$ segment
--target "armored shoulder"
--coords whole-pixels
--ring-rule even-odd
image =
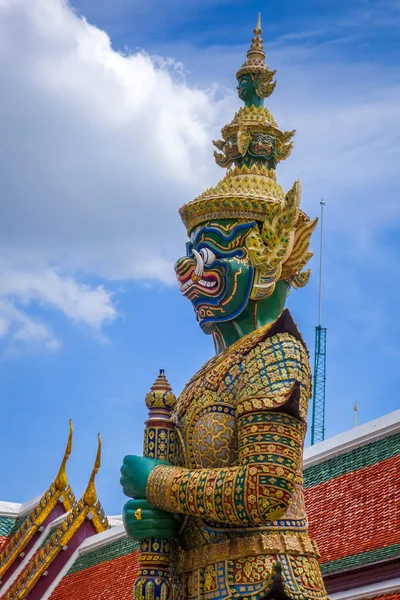
[[[256,409],[277,409],[288,401],[288,396],[293,393],[298,394],[299,412],[302,419],[306,419],[308,402],[311,394],[311,374],[307,348],[288,310],[285,310],[257,342],[243,357],[241,367],[241,374],[236,385],[236,397],[238,412],[244,410],[243,401],[247,403],[246,413],[250,408],[250,403],[254,405]]]

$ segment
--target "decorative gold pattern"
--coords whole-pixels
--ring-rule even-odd
[[[171,410],[174,406],[176,402],[176,398],[172,391],[172,389],[165,375],[164,370],[161,370],[155,382],[146,396],[145,401],[148,409],[161,409],[165,408]]]
[[[268,108],[261,106],[257,107],[253,105],[241,107],[231,122],[223,127],[221,131],[224,140],[213,141],[213,144],[223,153],[214,152],[214,156],[218,165],[224,168],[229,168],[235,159],[231,158],[232,147],[236,144],[239,152],[244,157],[248,150],[250,142],[253,136],[258,133],[272,136],[271,142],[274,147],[274,155],[277,162],[284,160],[289,157],[293,147],[292,137],[294,136],[295,130],[283,132],[278,128],[277,122]],[[276,179],[275,172],[271,169],[274,179]]]
[[[304,219],[304,215],[300,214],[301,188],[298,180],[287,194],[285,200],[285,206],[281,207],[271,204],[267,206],[266,216],[260,231],[255,227],[246,239],[250,262],[256,268],[257,278],[250,297],[256,300],[267,297],[273,293],[277,281],[283,279],[299,287],[304,284],[297,277],[304,266],[313,255],[308,249],[311,235],[317,224],[318,220],[311,221]],[[303,275],[308,282],[309,273]]]
[[[267,212],[268,203],[275,203],[283,205],[285,201],[285,194],[282,187],[277,183],[270,170],[263,166],[259,168],[255,165],[248,167],[244,165],[240,167],[236,167],[230,170],[224,178],[219,182],[215,188],[211,187],[194,200],[181,208],[179,212],[189,233],[197,225],[215,219],[234,218],[248,220],[263,221]]]
[[[228,560],[236,560],[268,554],[283,554],[288,553],[294,556],[303,555],[318,558],[319,554],[316,543],[306,534],[289,534],[280,533],[272,534],[260,533],[234,538],[225,542],[210,544],[202,548],[196,548],[186,551],[180,550],[178,560],[178,568],[179,572],[183,572],[198,569],[204,569],[217,561]]]
[[[224,468],[205,469],[192,471],[177,467],[159,466],[150,474],[147,493],[148,499],[153,505],[175,512],[198,516],[220,523],[240,525],[254,525],[265,524],[281,518],[287,509],[294,490],[295,478],[302,457],[302,441],[306,427],[295,418],[277,413],[273,414],[253,409],[250,402],[251,411],[238,418],[239,453],[238,458],[239,466]],[[167,496],[161,501],[153,492],[153,481],[169,471],[166,482]]]

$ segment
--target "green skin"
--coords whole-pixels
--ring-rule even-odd
[[[245,105],[249,107],[254,106],[258,107],[263,106],[264,102],[263,98],[257,95],[251,74],[246,74],[239,77],[237,87],[239,98],[244,101]]]
[[[223,270],[226,276],[225,297],[218,301],[218,306],[224,307],[223,313],[219,312],[214,322],[200,323],[203,330],[213,336],[217,353],[258,328],[274,321],[283,310],[290,286],[282,280],[277,283],[274,293],[269,297],[256,302],[246,298],[246,289],[248,289],[252,268],[247,257],[247,250],[245,245],[246,231],[242,229],[226,244],[226,252],[232,253],[232,245],[235,241],[239,243],[236,249],[244,255],[239,260],[242,267],[235,293],[232,295],[232,277],[237,271],[238,256],[219,257],[219,264],[216,268],[212,264],[207,267],[210,273],[219,269]],[[157,465],[166,463],[153,459],[137,456],[125,456],[121,470],[121,484],[126,495],[134,499],[129,500],[124,507],[123,512],[124,526],[129,535],[137,541],[151,537],[165,539],[177,538],[180,527],[180,517],[171,513],[154,509],[146,499],[146,487],[150,473]],[[193,249],[207,247],[216,250],[215,243],[219,244],[220,254],[223,243],[223,233],[228,225],[235,222],[228,220],[205,224],[197,229],[187,256],[179,260],[176,266],[179,281],[181,272],[186,273],[192,269],[196,262],[191,255]],[[207,297],[207,288],[200,288],[191,297],[193,305],[198,307],[200,302],[202,307],[216,309],[213,304],[207,305],[207,300],[212,298],[212,291]],[[237,314],[238,298],[243,305],[241,312],[229,320],[229,316],[235,310]],[[138,508],[142,509],[140,521],[135,516],[135,512]],[[214,231],[219,225],[221,229],[220,235]]]
[[[135,498],[130,500],[125,505],[123,511],[123,520],[125,528],[129,535],[137,540],[147,539],[153,537],[164,539],[171,539],[177,536],[180,528],[180,517],[171,513],[154,509],[152,505],[146,500],[146,487],[148,478],[152,470],[159,464],[169,464],[164,461],[136,456],[125,456],[121,470],[121,483],[125,495]],[[139,521],[135,516],[136,509],[141,509],[141,518]]]

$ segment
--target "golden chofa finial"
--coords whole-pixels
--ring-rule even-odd
[[[66,472],[66,464],[70,456],[72,450],[72,446],[73,428],[72,421],[70,418],[69,423],[69,434],[67,443],[63,459],[57,475],[54,482],[56,489],[60,491],[64,491],[68,485],[68,480]]]
[[[98,434],[98,445],[96,457],[93,469],[86,489],[83,495],[82,500],[86,506],[94,506],[97,500],[97,492],[95,486],[95,478],[99,470],[101,463],[101,448],[102,444],[100,434]]]
[[[266,98],[270,96],[275,88],[276,82],[271,82],[276,72],[269,69],[265,61],[265,54],[263,44],[261,22],[261,15],[259,12],[254,33],[249,50],[247,52],[247,59],[236,74],[237,81],[244,75],[251,75],[257,95],[262,98]]]

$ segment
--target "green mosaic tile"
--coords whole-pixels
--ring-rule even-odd
[[[16,533],[23,523],[25,521],[26,517],[19,517],[14,521],[12,529],[11,528],[10,533],[9,535],[13,535]]]
[[[57,526],[52,526],[54,527],[51,527],[47,535],[44,539],[40,545],[40,548],[43,548],[48,540],[49,540],[56,530],[57,528]]]
[[[4,517],[0,517],[0,536],[8,536],[12,530],[16,520],[14,518]]]
[[[345,557],[329,562],[321,564],[321,570],[323,575],[328,575],[332,573],[343,571],[369,565],[383,560],[387,560],[399,557],[400,559],[400,544],[396,544],[394,545],[385,547],[363,553]]]
[[[384,439],[378,440],[369,444],[310,467],[304,469],[304,483],[305,487],[311,487],[317,485],[341,475],[355,471],[362,468],[370,466],[376,463],[395,456],[400,453],[400,432]]]
[[[68,572],[68,575],[99,564],[108,561],[124,556],[133,552],[139,550],[139,543],[136,541],[129,538],[124,538],[115,542],[79,557],[75,562]]]

